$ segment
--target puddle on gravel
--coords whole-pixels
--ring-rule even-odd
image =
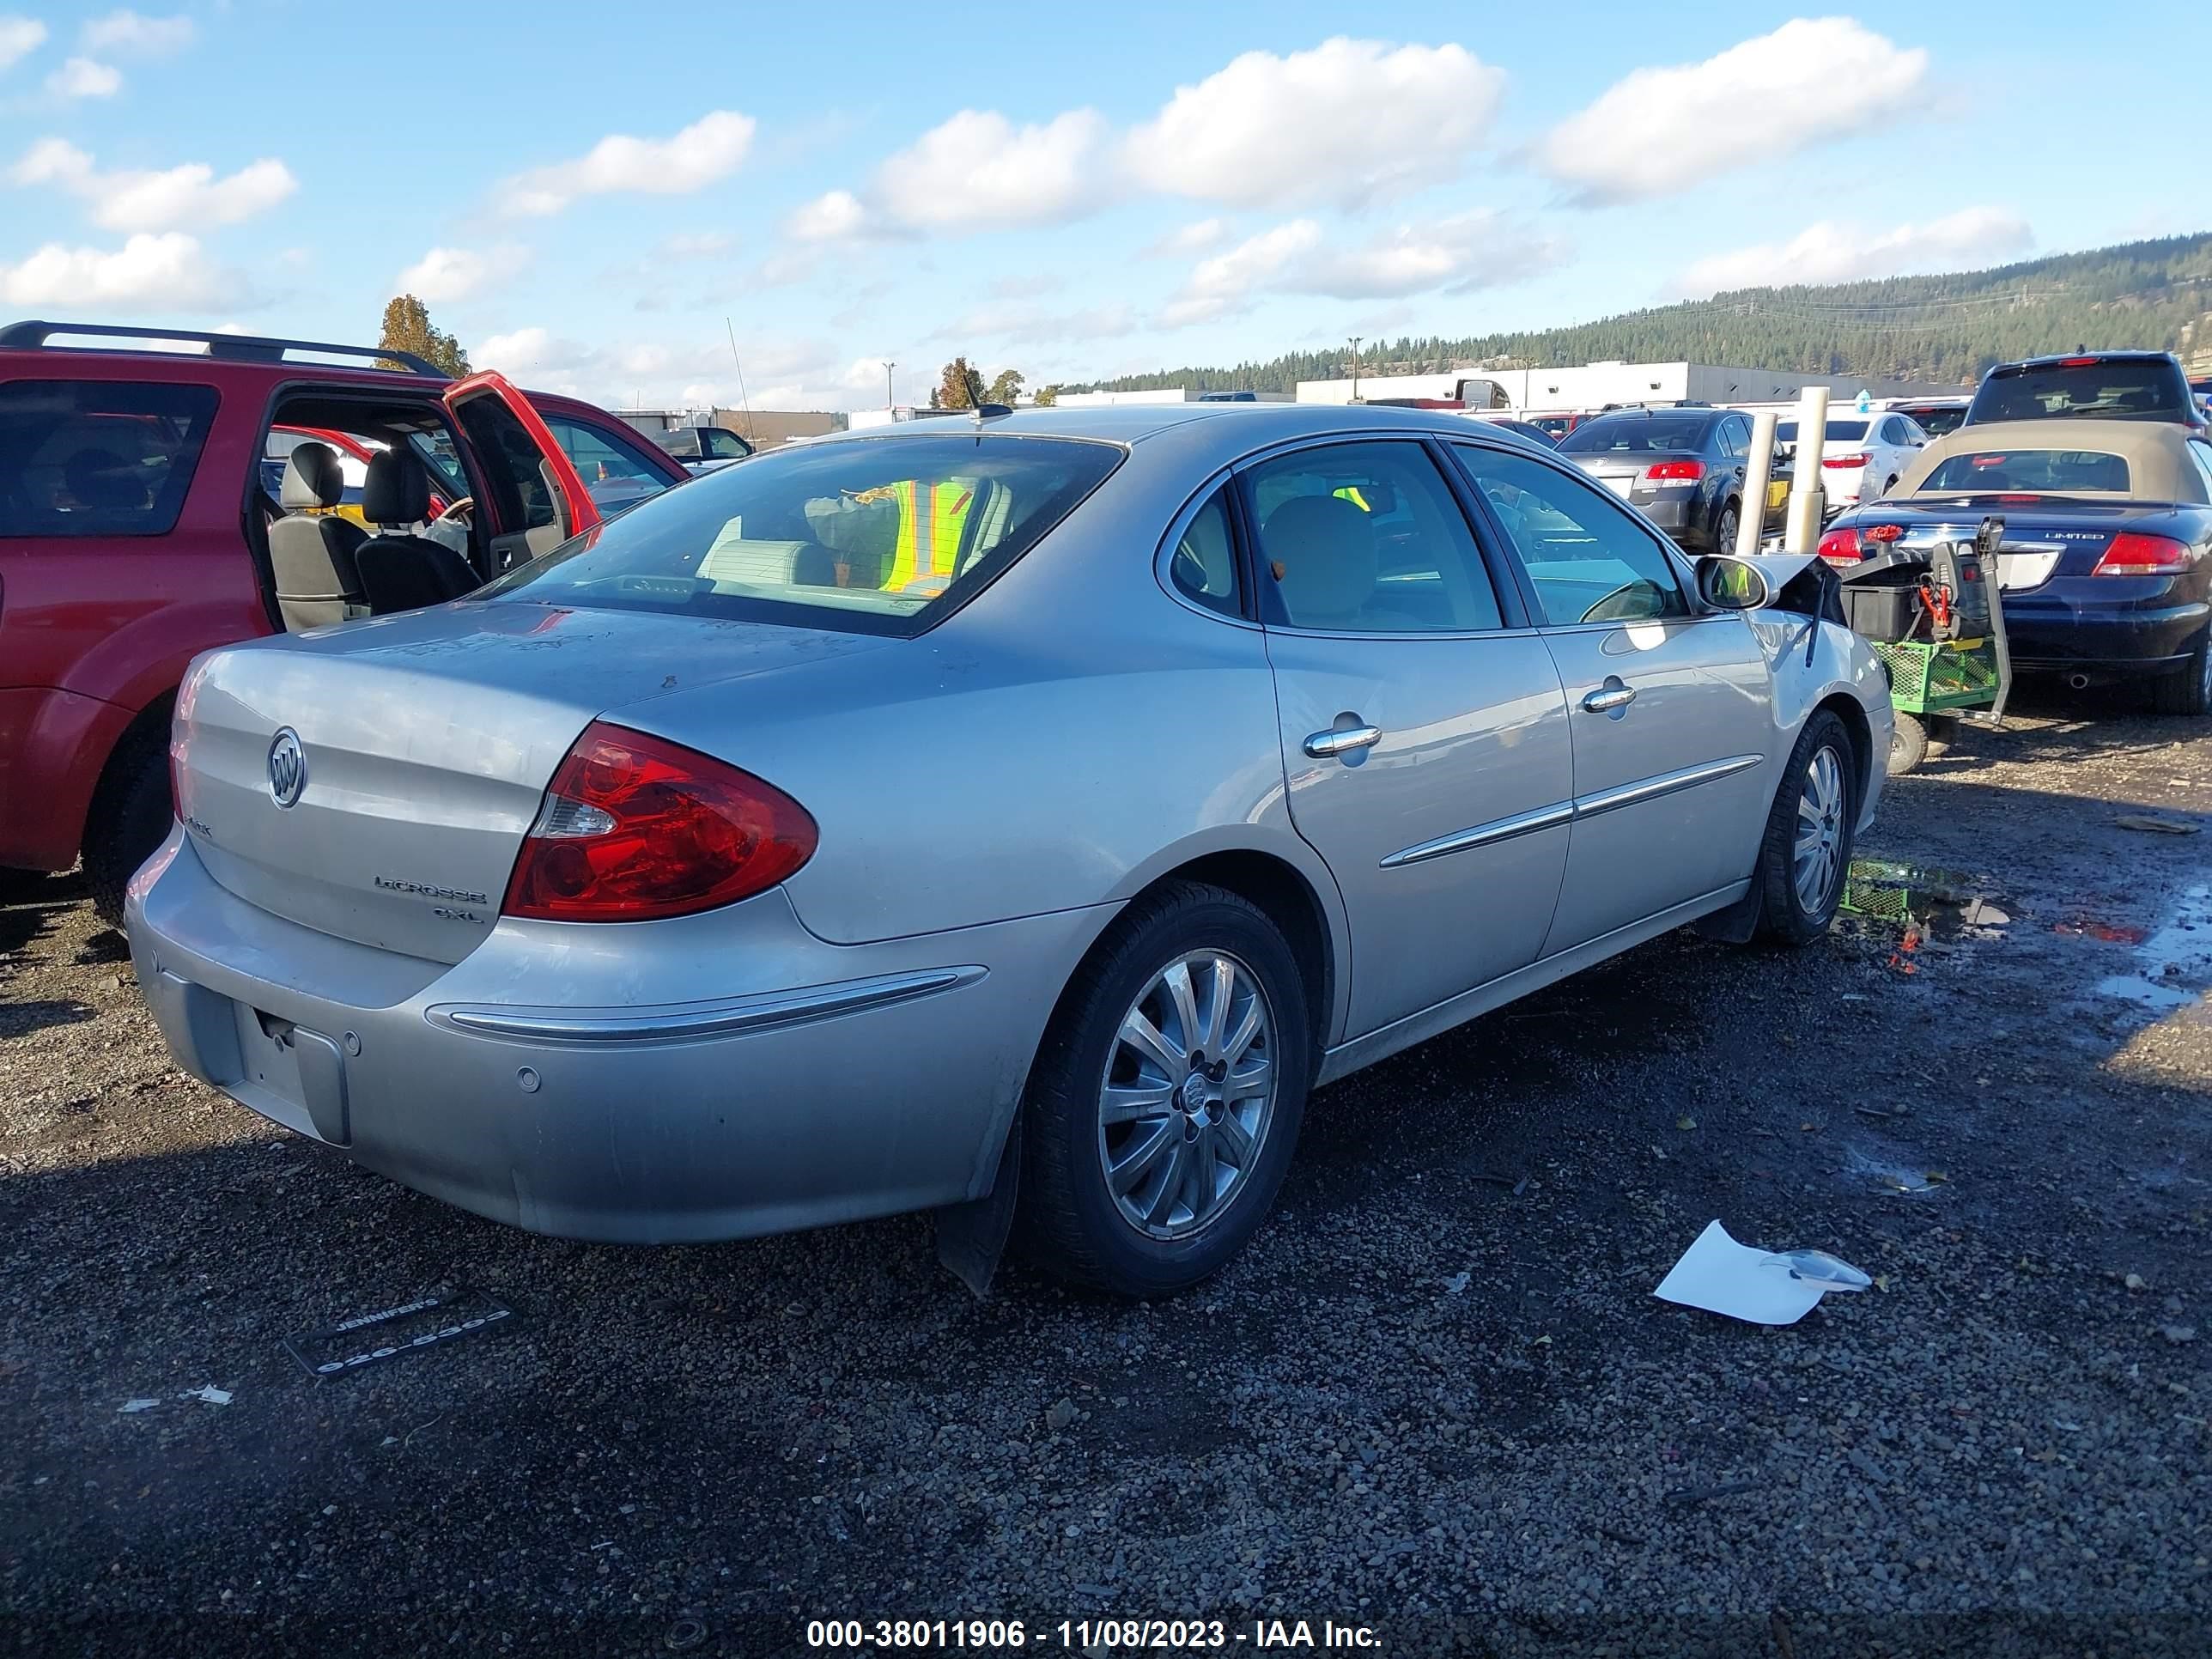
[[[2199,884],[2185,890],[2167,919],[2139,941],[2130,972],[2105,977],[2094,988],[2100,995],[2129,1000],[2156,1012],[2167,1012],[2194,1004],[2212,981],[2212,884]]]
[[[1848,869],[1840,909],[1868,926],[1922,938],[1992,937],[2010,924],[2013,916],[1995,896],[1977,888],[1972,878],[1960,872],[1893,860],[1863,859],[1853,860]]]

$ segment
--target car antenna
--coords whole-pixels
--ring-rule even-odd
[[[742,364],[734,337],[733,326],[729,317],[726,315],[726,331],[728,334],[739,387],[741,404],[745,417],[746,438],[757,447],[758,435],[753,422],[742,371]]]

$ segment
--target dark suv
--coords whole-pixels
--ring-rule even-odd
[[[1962,423],[1967,425],[2051,418],[2105,418],[2177,422],[2201,434],[2208,428],[2205,412],[2193,394],[2180,361],[2171,353],[2151,351],[2106,351],[2036,358],[1994,367],[1982,379]]]
[[[455,597],[599,521],[614,504],[685,480],[683,465],[605,412],[576,399],[520,392],[495,373],[452,382],[425,361],[393,350],[149,328],[22,323],[0,328],[0,866],[56,872],[82,861],[96,908],[111,923],[120,920],[125,884],[167,830],[169,715],[187,663],[210,647]],[[263,463],[273,450],[286,457],[273,492]]]
[[[1636,507],[1686,550],[1700,553],[1734,550],[1752,434],[1752,419],[1738,410],[1698,406],[1657,406],[1617,410],[1584,419],[1558,442],[1558,452]],[[1785,503],[1770,489],[1770,507],[1762,518],[1762,533],[1780,528]]]

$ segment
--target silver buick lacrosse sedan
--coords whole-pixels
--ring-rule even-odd
[[[194,664],[178,700],[172,747],[178,826],[131,884],[128,928],[141,981],[179,1063],[250,1109],[423,1192],[530,1230],[611,1241],[717,1239],[989,1200],[1018,1207],[1027,1246],[1056,1273],[1125,1295],[1170,1293],[1220,1267],[1266,1216],[1294,1149],[1309,1091],[1677,926],[1792,944],[1823,933],[1882,783],[1892,716],[1883,675],[1807,558],[1689,561],[1630,507],[1541,447],[1499,428],[1415,410],[1193,404],[924,421],[763,453],[652,500],[450,605],[216,650]]]

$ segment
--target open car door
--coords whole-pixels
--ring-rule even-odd
[[[495,574],[533,557],[601,522],[602,515],[567,454],[528,398],[497,371],[480,371],[453,385],[442,396],[475,454],[491,501],[483,504]]]

